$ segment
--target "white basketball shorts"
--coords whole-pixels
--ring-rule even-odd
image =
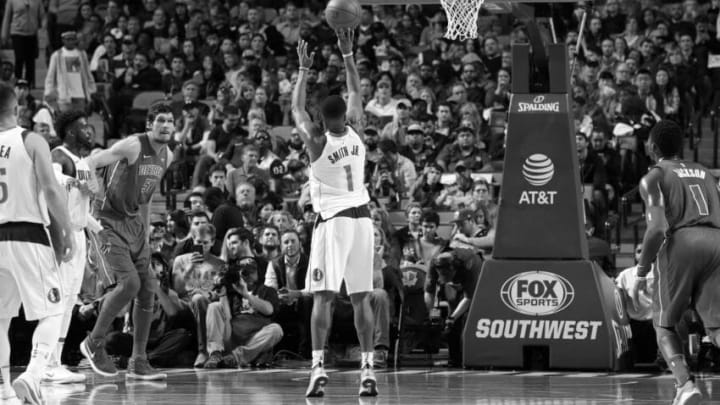
[[[74,231],[74,237],[75,249],[71,260],[60,264],[60,275],[64,294],[66,299],[76,301],[82,287],[87,259],[87,242],[84,230]]]
[[[63,289],[58,266],[45,229],[40,224],[19,224],[9,231],[5,228],[0,230],[0,287],[0,318],[12,318],[18,315],[21,302],[27,320],[36,320],[51,316],[63,314],[64,310]]]
[[[317,224],[312,237],[309,265],[306,278],[306,290],[311,292],[326,291],[339,292],[343,280],[345,280],[348,294],[364,292],[369,292],[373,290],[373,250],[374,240],[372,219],[365,217],[355,218],[338,216]]]

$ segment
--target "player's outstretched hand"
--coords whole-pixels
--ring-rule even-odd
[[[641,308],[642,306],[640,302],[640,298],[641,294],[647,295],[647,279],[643,277],[643,278],[638,277],[632,287],[630,293],[630,297],[632,301],[635,308]]]
[[[343,55],[352,54],[353,50],[354,39],[355,31],[353,28],[342,28],[335,31],[338,38],[338,45],[340,50]]]
[[[311,52],[309,56],[307,52],[308,44],[305,40],[300,39],[298,43],[297,50],[299,62],[299,68],[309,68],[312,66],[315,54],[315,52]]]

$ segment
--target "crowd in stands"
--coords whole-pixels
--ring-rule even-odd
[[[183,209],[153,214],[150,241],[154,252],[152,267],[160,281],[149,359],[161,366],[191,365],[212,367],[270,363],[274,347],[309,356],[309,322],[312,299],[303,291],[314,215],[309,197],[308,176],[309,158],[291,115],[290,97],[298,73],[297,40],[307,40],[316,56],[307,79],[308,113],[319,123],[318,101],[334,94],[346,96],[344,66],[335,35],[323,18],[324,1],[120,0],[97,1],[75,0],[24,0],[30,8],[18,10],[18,0],[7,0],[0,40],[12,43],[16,63],[2,62],[0,79],[13,82],[21,99],[20,124],[44,134],[52,146],[60,143],[52,120],[56,113],[77,108],[102,115],[106,138],[98,148],[145,129],[144,112],[133,109],[134,101],[150,93],[172,106],[177,120],[173,148],[176,159],[165,179],[166,192],[188,192]],[[452,364],[459,364],[461,325],[483,261],[492,256],[499,184],[493,174],[501,173],[512,70],[510,43],[528,42],[526,25],[510,16],[480,13],[478,38],[461,42],[444,39],[448,18],[439,6],[411,5],[363,6],[355,53],[365,111],[362,135],[367,149],[366,185],[371,194],[376,250],[372,268],[376,275],[372,300],[375,313],[376,361],[383,365],[392,346],[399,310],[431,324],[441,311]],[[606,218],[618,209],[619,197],[633,190],[652,162],[644,146],[650,126],[659,119],[673,119],[684,125],[715,110],[720,102],[720,47],[717,26],[720,1],[605,0],[589,5],[577,3],[556,4],[552,14],[559,41],[567,43],[570,59],[577,59],[571,94],[581,181],[588,186],[585,207],[588,238],[607,240]],[[102,302],[102,291],[90,280],[81,295],[73,332],[83,336]],[[38,54],[37,28],[47,26],[49,67],[41,98],[30,95],[42,85],[27,54]],[[120,320],[107,349],[119,358],[130,353],[132,326]],[[341,294],[336,305],[335,323],[351,322],[349,299]],[[584,12],[588,20],[582,37],[578,31]],[[234,274],[245,281],[241,283],[223,284]],[[91,260],[90,279],[102,260]],[[441,220],[440,212],[456,212],[451,220]]]

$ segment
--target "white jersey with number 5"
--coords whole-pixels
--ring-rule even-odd
[[[0,224],[12,222],[26,222],[46,225],[50,224],[46,201],[38,183],[35,173],[34,162],[26,150],[22,134],[26,130],[20,127],[11,129],[0,132]]]
[[[369,195],[364,184],[366,150],[361,138],[351,127],[346,126],[346,134],[340,137],[331,135],[326,131],[325,136],[327,141],[320,156],[317,160],[311,163],[310,172],[310,193],[314,211],[320,214],[325,220],[343,210],[369,203]]]

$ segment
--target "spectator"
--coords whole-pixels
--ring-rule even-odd
[[[50,60],[45,82],[44,96],[47,100],[51,95],[57,102],[59,111],[79,110],[83,111],[87,110],[87,106],[96,90],[95,82],[90,70],[86,53],[77,48],[77,33],[73,31],[62,32],[63,47],[53,53]]]
[[[281,254],[280,249],[280,245],[279,230],[273,225],[268,224],[263,227],[258,241],[262,249],[259,255],[269,262],[277,258]]]
[[[156,300],[154,305],[152,326],[148,341],[147,359],[156,367],[186,367],[193,361],[195,337],[193,333],[194,327],[192,320],[193,314],[183,305],[176,292],[169,287],[170,273],[167,262],[159,253],[153,253],[151,260],[150,269],[159,285],[156,289]],[[129,358],[132,351],[133,338],[131,333],[115,331],[106,336],[106,346],[108,354]]]
[[[607,179],[605,167],[602,159],[588,146],[588,137],[580,131],[576,135],[577,154],[580,166],[580,179],[583,184],[593,185],[594,187],[604,189]]]
[[[254,257],[258,264],[259,279],[261,283],[265,283],[265,274],[268,262],[261,256],[257,255],[254,249],[255,241],[252,232],[244,228],[231,228],[226,233],[222,248],[221,259],[228,264],[237,264],[243,257]]]
[[[275,290],[262,284],[258,276],[258,264],[254,257],[244,257],[237,264],[231,265],[224,277],[228,282],[222,287],[219,301],[210,304],[207,317],[208,349],[211,353],[209,360],[205,364],[205,368],[216,368],[220,366],[231,368],[243,367],[254,362],[264,364],[271,363],[272,348],[281,340],[283,333],[281,326],[272,322],[272,317],[278,312],[279,300]],[[230,353],[223,357],[222,353],[226,348]]]
[[[406,144],[399,148],[399,154],[405,157],[414,163],[416,173],[422,171],[428,161],[430,161],[430,155],[434,155],[434,151],[432,151],[424,144],[424,134],[422,126],[418,124],[410,124],[407,129],[405,137],[406,139]],[[408,187],[412,187],[412,184],[408,184]]]
[[[167,95],[172,96],[181,92],[184,83],[190,78],[184,58],[182,54],[174,54],[170,60],[170,67],[169,72],[163,74],[162,81],[162,89]]]
[[[418,177],[416,181],[410,190],[409,195],[411,196],[411,200],[417,202],[424,208],[436,208],[437,206],[436,202],[443,192],[444,190],[444,186],[440,181],[444,170],[441,166],[434,162],[428,162],[425,166],[422,175]]]
[[[387,159],[383,158],[377,163],[375,172],[372,178],[372,183],[371,194],[377,198],[381,198],[388,201],[386,204],[393,209],[399,207],[400,201],[404,192],[403,182],[397,175],[396,165],[394,165]]]
[[[298,232],[294,230],[287,230],[282,233],[280,243],[281,255],[269,263],[266,274],[265,285],[278,291],[280,303],[276,320],[281,325],[286,336],[296,333],[296,343],[291,344],[292,350],[298,352],[305,358],[309,358],[311,349],[310,342],[310,331],[309,327],[312,308],[312,295],[302,292],[305,288],[305,280],[308,264],[308,256],[303,252]]]
[[[393,140],[387,139],[383,139],[379,144],[379,150],[383,155],[383,159],[387,161],[392,169],[392,174],[399,182],[399,187],[398,191],[403,195],[414,184],[417,177],[414,163],[408,158],[398,153],[398,146]]]
[[[228,190],[233,190],[237,191],[238,186],[244,182],[251,182],[256,190],[258,185],[265,186],[269,184],[270,178],[269,174],[264,170],[258,167],[259,155],[258,148],[254,145],[247,145],[242,150],[242,165],[236,169],[231,168],[227,176],[227,182],[226,186]]]
[[[208,225],[210,222],[208,214],[203,211],[194,211],[187,215],[190,223],[189,232],[185,239],[179,241],[173,252],[173,259],[177,256],[192,252],[192,248],[194,244],[194,240],[193,238],[199,228],[204,225]]]
[[[490,221],[490,216],[486,207],[481,204],[478,209],[464,209],[457,212],[456,217],[453,221],[456,227],[456,231],[450,242],[449,247],[453,249],[466,249],[478,254],[486,260],[491,258],[492,251],[495,239],[495,231]]]
[[[421,237],[421,219],[423,211],[421,205],[416,202],[410,202],[405,210],[407,221],[407,225],[397,230],[391,237],[388,257],[387,258],[389,264],[397,268],[401,268],[408,264],[414,263],[418,260],[418,256],[412,247],[406,252],[404,247],[414,243]]]
[[[438,155],[437,159],[437,163],[446,170],[453,171],[462,162],[463,166],[472,171],[480,171],[489,169],[489,159],[485,152],[477,146],[473,128],[466,124],[460,126],[455,132],[456,139],[454,143],[446,145]]]
[[[208,179],[207,183],[210,187],[217,188],[222,191],[224,197],[227,197],[226,180],[226,173],[224,165],[218,163],[211,166],[208,172]]]
[[[196,367],[202,367],[208,359],[208,354],[206,344],[206,315],[215,279],[223,269],[226,263],[211,253],[211,249],[215,242],[215,227],[208,224],[199,226],[193,236],[193,251],[176,257],[173,266],[173,287],[181,299],[186,302],[191,309],[194,317],[197,334],[198,354],[193,364]]]
[[[234,105],[228,105],[221,114],[216,114],[217,117],[222,119],[222,124],[214,127],[208,132],[206,137],[202,142],[205,153],[197,161],[193,175],[193,187],[201,183],[201,179],[204,179],[207,175],[209,167],[222,159],[227,160],[228,158],[224,152],[228,150],[231,144],[236,142],[243,143],[244,140],[243,131],[238,125],[240,120],[239,111]]]
[[[8,0],[5,4],[5,8],[0,36],[0,43],[9,44],[11,39],[14,53],[15,69],[15,79],[23,78],[28,81],[31,88],[35,88],[35,59],[39,56],[38,41],[38,33],[45,17],[44,6],[40,0]]]

